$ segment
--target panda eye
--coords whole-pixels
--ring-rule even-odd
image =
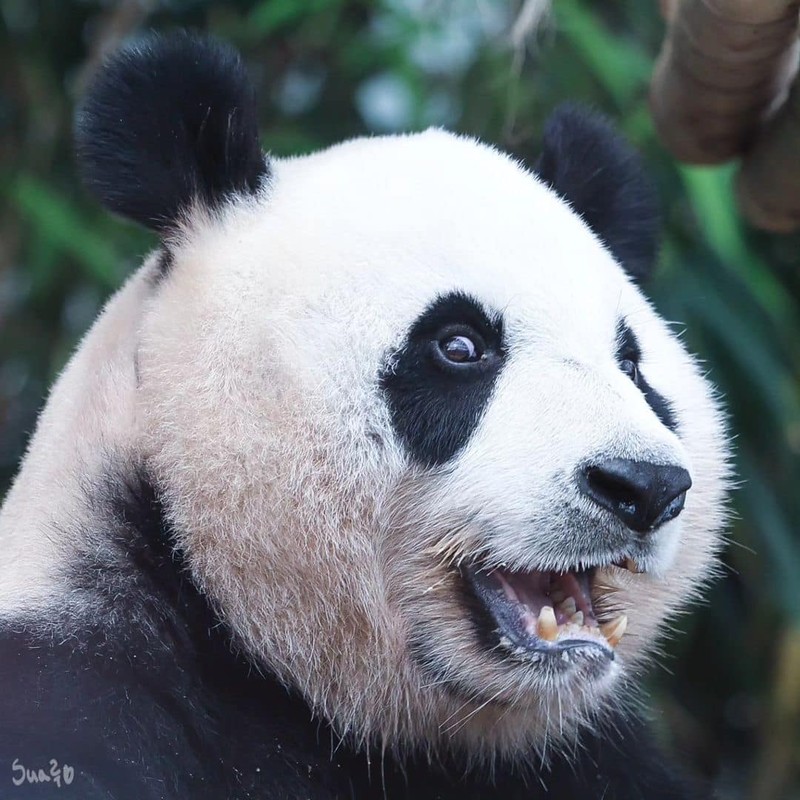
[[[478,333],[469,325],[447,325],[440,329],[432,343],[434,355],[440,366],[449,369],[475,366],[486,360],[487,354],[486,346]]]
[[[629,358],[621,360],[620,364],[620,368],[631,380],[637,387],[639,383],[639,371],[638,364],[632,359]]]
[[[479,345],[471,338],[462,334],[455,334],[439,341],[439,349],[442,355],[449,361],[454,364],[473,364],[481,359],[483,354]]]

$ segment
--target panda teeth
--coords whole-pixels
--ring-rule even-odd
[[[537,632],[540,637],[547,641],[555,641],[558,634],[558,626],[554,610],[552,606],[544,605],[540,611],[537,623]]]
[[[619,644],[627,628],[628,620],[627,615],[623,614],[613,620],[601,625],[600,629],[610,645],[614,648]]]
[[[640,574],[645,572],[646,570],[639,566],[634,559],[629,556],[614,563],[614,566],[628,571],[634,574]]]
[[[622,617],[599,624],[592,603],[592,594],[597,595],[593,571],[586,570],[582,572],[512,571],[497,566],[489,572],[473,572],[473,585],[497,621],[501,630],[510,625],[516,627],[516,634],[527,638],[530,643],[527,647],[535,649],[536,641],[554,644],[561,639],[567,641],[573,639],[595,641],[602,635],[612,647],[616,647],[625,632],[628,618]],[[515,608],[516,619],[507,615]]]
[[[556,615],[556,609],[548,605],[543,606],[535,621],[535,633],[542,639],[549,641],[555,641],[560,633],[565,630],[574,628],[597,629],[597,624],[587,624],[583,611],[577,609],[574,599],[570,597],[558,606],[559,616]],[[617,642],[624,631],[624,626],[621,632],[614,629],[607,635],[617,637]],[[557,619],[566,617],[566,622],[559,624]]]
[[[564,613],[566,617],[570,618],[575,614],[577,610],[577,606],[576,602],[574,598],[570,596],[564,600],[560,603],[559,608]]]

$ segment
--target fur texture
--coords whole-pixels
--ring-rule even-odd
[[[307,157],[272,161],[269,182],[229,164],[258,164],[250,134],[228,140],[235,152],[219,162],[220,136],[174,139],[175,158],[149,163],[135,181],[124,182],[134,141],[125,131],[83,145],[84,171],[106,205],[165,232],[171,269],[155,281],[162,255],[154,256],[112,301],[57,384],[0,519],[5,559],[0,565],[0,610],[14,676],[33,675],[41,692],[59,691],[78,667],[99,658],[130,659],[121,672],[93,666],[75,687],[103,715],[102,691],[122,721],[96,735],[122,750],[108,763],[130,763],[125,747],[146,747],[168,775],[220,741],[207,731],[227,731],[234,749],[219,749],[219,773],[185,769],[216,787],[242,773],[238,761],[278,750],[248,750],[242,736],[290,744],[324,769],[323,785],[300,781],[285,796],[322,796],[340,768],[359,786],[361,758],[384,752],[398,776],[407,765],[410,786],[442,786],[489,785],[492,764],[503,765],[498,784],[525,792],[523,776],[546,783],[551,759],[555,787],[632,799],[667,781],[653,756],[643,756],[642,773],[625,778],[614,760],[592,773],[593,756],[635,744],[638,722],[627,721],[636,678],[666,621],[697,595],[712,569],[725,516],[728,446],[719,406],[699,368],[635,286],[655,245],[637,210],[642,191],[627,152],[605,127],[567,113],[549,133],[540,178],[493,148],[436,130],[413,135],[355,140]],[[486,629],[459,571],[464,564],[562,571],[628,557],[648,570],[637,576],[605,565],[598,578],[615,588],[613,608],[628,614],[628,630],[611,661],[566,657],[557,664],[487,646]],[[682,515],[643,536],[629,529],[582,493],[576,477],[587,464],[623,458],[688,469],[693,481]],[[445,307],[470,326],[478,303],[499,365],[489,381],[443,400],[427,370],[426,325]],[[90,118],[112,125],[98,98],[122,75],[135,90],[126,107],[133,132],[144,96],[136,86],[174,53],[218,77],[218,50],[180,38],[117,58],[87,103]],[[131,479],[145,474],[159,524],[115,499]],[[130,716],[140,700],[167,737],[132,735]],[[637,347],[638,386],[620,367],[621,329]],[[607,166],[581,185],[569,144]],[[310,742],[314,720],[343,747],[325,760]],[[179,98],[156,95],[157,122],[187,116]],[[229,682],[245,670],[262,672],[234,703]],[[165,201],[161,211],[140,203],[144,191]],[[174,734],[183,742],[174,757],[161,744]],[[605,197],[615,215],[597,215],[596,198]],[[274,698],[282,685],[292,693],[286,709]],[[471,298],[468,319],[453,298]],[[58,643],[73,639],[81,644],[74,655]],[[207,650],[210,629],[224,644]],[[177,783],[164,796],[186,795]]]

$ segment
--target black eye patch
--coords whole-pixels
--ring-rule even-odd
[[[475,299],[461,292],[453,292],[436,299],[414,322],[402,347],[387,358],[387,365],[379,379],[386,397],[394,429],[416,462],[429,467],[445,464],[464,447],[480,422],[502,366],[504,354],[502,317],[489,315]],[[449,358],[459,349],[471,355],[467,358]]]
[[[677,422],[669,401],[648,384],[639,366],[641,351],[639,343],[634,333],[625,321],[619,321],[617,328],[616,339],[617,343],[616,358],[622,369],[630,376],[629,362],[635,365],[635,384],[642,393],[646,401],[662,423],[673,432],[677,429]]]

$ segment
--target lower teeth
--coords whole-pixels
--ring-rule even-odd
[[[551,606],[544,606],[540,612],[537,624],[537,632],[540,637],[548,641],[553,641],[557,638],[559,626],[558,626],[554,610]]]
[[[584,611],[576,610],[568,617],[569,622],[562,625],[558,624],[553,606],[545,605],[540,610],[536,624],[536,634],[545,641],[555,641],[558,637],[560,631],[564,631],[568,625],[577,627],[593,633],[599,631],[606,639],[612,648],[616,648],[621,640],[626,630],[628,619],[624,613],[613,620],[600,625],[594,624],[586,625]],[[574,608],[576,603],[572,597],[565,601],[558,607],[564,612],[569,600]]]

